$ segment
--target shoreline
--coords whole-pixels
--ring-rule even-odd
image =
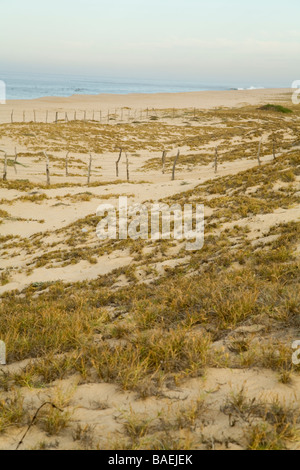
[[[182,95],[210,93],[245,92],[267,91],[292,90],[289,88],[284,87],[268,88],[262,88],[237,88],[215,89],[205,89],[185,91],[174,91],[132,92],[116,93],[118,92],[98,93],[93,94],[85,93],[74,93],[70,95],[66,96],[52,95],[46,95],[38,97],[32,98],[7,98],[7,102],[29,101],[33,101],[49,99],[72,99],[78,97],[82,98],[86,97],[119,96],[138,96],[173,95]]]
[[[190,98],[188,97],[198,98],[205,97],[205,95],[215,95],[222,99],[226,95],[236,95],[240,96],[245,94],[254,97],[254,95],[261,96],[268,95],[272,95],[275,97],[280,94],[285,94],[292,93],[293,89],[291,88],[266,88],[262,89],[246,89],[240,90],[236,89],[220,90],[204,90],[198,91],[176,92],[141,93],[125,93],[121,94],[113,93],[102,93],[93,95],[87,94],[74,94],[66,97],[58,96],[47,96],[29,99],[10,99],[6,100],[6,105],[0,105],[4,107],[12,104],[37,102],[41,102],[45,101],[50,102],[71,101],[110,100],[113,98],[120,101],[127,98],[135,99],[137,98],[146,99],[151,97],[155,98],[158,97],[164,99],[167,97],[183,97]]]
[[[50,97],[38,98],[30,100],[7,100],[6,105],[0,105],[0,123],[7,123],[11,122],[11,113],[14,112],[14,117],[13,122],[23,122],[23,114],[25,111],[26,117],[26,122],[32,121],[32,115],[35,110],[37,122],[45,122],[45,112],[53,113],[57,112],[85,112],[89,113],[101,111],[105,113],[110,111],[113,113],[115,109],[122,109],[140,110],[148,108],[149,110],[176,109],[182,109],[195,108],[199,110],[206,110],[215,109],[223,107],[228,108],[239,108],[245,106],[253,106],[270,103],[288,103],[294,90],[290,88],[276,88],[273,89],[239,90],[186,92],[174,93],[130,93],[125,95],[115,94],[83,95],[73,95],[69,97]]]

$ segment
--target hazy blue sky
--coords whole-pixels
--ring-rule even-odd
[[[194,80],[218,83],[233,81],[251,81],[264,83],[288,85],[294,80],[300,79],[300,0],[251,0],[247,1],[235,0],[45,0],[0,0],[1,28],[0,71],[72,73],[141,78],[168,78]]]

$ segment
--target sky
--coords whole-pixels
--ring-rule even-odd
[[[0,0],[1,27],[0,32],[0,68],[1,72],[76,74],[107,76],[130,78],[149,78],[199,81],[206,83],[252,82],[256,84],[289,86],[295,80],[300,79],[300,0],[243,0],[31,0]]]

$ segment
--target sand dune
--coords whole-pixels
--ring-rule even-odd
[[[291,90],[255,90],[151,95],[107,95],[15,101],[0,107],[0,149],[7,151],[6,180],[0,180],[0,320],[0,339],[7,343],[7,366],[0,367],[0,449],[15,449],[37,409],[50,400],[59,410],[46,406],[26,436],[21,449],[247,449],[299,449],[299,366],[292,364],[292,344],[299,336],[299,255],[300,194],[298,108],[294,105],[292,113],[258,110],[260,104],[281,102],[289,108]],[[99,240],[96,235],[96,209],[101,202],[117,205],[119,195],[128,196],[129,204],[165,202],[171,204],[201,203],[205,205],[206,234],[203,250],[187,253],[182,240]],[[119,113],[103,123],[91,122],[93,110],[115,110]],[[116,164],[121,144],[128,155],[130,179],[126,180],[126,160],[123,154],[117,177]],[[76,111],[79,120],[87,112],[87,122],[64,122],[64,113]],[[50,123],[58,110],[61,120],[58,124],[40,125],[48,109]],[[48,153],[51,184],[46,186],[44,150]],[[12,108],[16,123],[26,112],[27,124],[8,124]],[[93,157],[90,185],[86,180],[89,151]],[[180,153],[173,182],[172,169],[178,148]],[[65,157],[69,150],[69,175],[65,170]],[[121,107],[131,108],[131,119],[128,123],[128,110],[121,114]],[[162,150],[169,152],[162,168]],[[33,108],[36,112],[37,123],[27,122],[33,118]],[[14,164],[15,147],[18,155],[18,165]],[[216,146],[218,150],[217,169],[215,163]]]

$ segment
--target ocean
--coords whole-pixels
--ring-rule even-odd
[[[109,78],[78,76],[39,74],[24,74],[0,73],[0,80],[4,81],[6,85],[6,99],[32,99],[50,96],[63,97],[67,97],[76,94],[85,94],[92,95],[105,93],[106,94],[152,93],[168,93],[219,90],[229,90],[235,86],[207,85],[200,82],[177,81],[171,80],[137,79],[129,79]],[[251,87],[251,85],[247,85],[246,88]]]

